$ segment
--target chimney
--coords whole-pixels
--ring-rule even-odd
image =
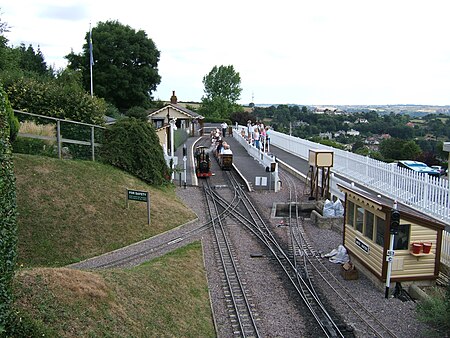
[[[170,100],[171,104],[177,104],[177,98],[175,94],[175,92],[174,90]]]

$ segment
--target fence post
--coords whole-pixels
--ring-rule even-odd
[[[95,161],[95,148],[94,144],[95,140],[94,135],[94,128],[95,127],[91,126],[91,147],[92,161]]]
[[[61,139],[60,120],[57,120],[57,146],[58,154],[58,158],[61,159]]]

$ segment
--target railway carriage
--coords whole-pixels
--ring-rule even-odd
[[[197,146],[194,154],[195,164],[196,176],[200,178],[203,177],[209,177],[212,175],[211,170],[211,163],[208,148],[204,146]]]
[[[220,166],[222,170],[230,170],[234,167],[232,166],[233,162],[233,155],[231,154],[219,154],[218,157],[219,166]]]
[[[226,142],[222,142],[220,139],[217,143],[214,153],[219,165],[222,170],[231,170],[233,166],[233,155],[230,149],[229,145],[226,144]]]

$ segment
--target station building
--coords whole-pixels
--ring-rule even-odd
[[[189,109],[179,104],[174,90],[168,104],[161,108],[149,113],[147,117],[149,122],[151,122],[154,126],[161,145],[167,154],[170,148],[170,121],[175,119],[175,125],[177,129],[177,132],[184,132],[189,136],[193,136],[200,133],[203,128],[203,123],[204,117]]]

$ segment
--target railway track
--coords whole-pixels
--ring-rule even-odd
[[[222,216],[226,213],[232,213],[234,209],[232,203],[225,207],[221,206],[217,203],[217,194],[213,192],[208,180],[205,180],[203,187],[205,194],[207,210],[212,223],[212,228],[216,245],[217,255],[223,276],[223,283],[224,293],[228,306],[229,315],[233,329],[233,335],[243,337],[260,337],[256,321],[255,310],[251,302],[251,298],[249,295],[249,291],[246,287],[246,282],[241,276],[242,274],[239,268],[239,264],[236,253],[230,240],[224,223],[225,219]],[[222,214],[219,209],[223,210]]]
[[[290,246],[292,247],[294,263],[298,270],[302,272],[312,289],[319,278],[327,287],[321,290],[328,297],[332,297],[338,300],[340,303],[345,304],[349,311],[346,311],[347,322],[349,320],[361,330],[368,333],[374,337],[398,337],[381,322],[372,312],[368,311],[362,303],[358,301],[346,287],[341,282],[323,263],[319,254],[314,250],[307,237],[302,224],[302,217],[299,216],[298,207],[298,198],[296,186],[291,177],[291,176],[282,172],[281,176],[288,186],[289,192],[289,204],[291,205],[289,213]]]
[[[235,204],[231,209],[229,201],[216,191],[209,190],[208,195],[215,200],[219,208],[230,210],[228,216],[245,226],[269,251],[290,282],[293,286],[300,298],[316,321],[319,327],[327,337],[344,337],[340,329],[323,305],[316,293],[312,287],[310,282],[295,265],[289,258],[288,254],[280,245],[259,213],[257,209],[238,182],[233,173],[227,172],[229,182],[232,186],[232,190],[238,195],[240,204],[238,209]],[[214,214],[210,215],[213,219]]]

